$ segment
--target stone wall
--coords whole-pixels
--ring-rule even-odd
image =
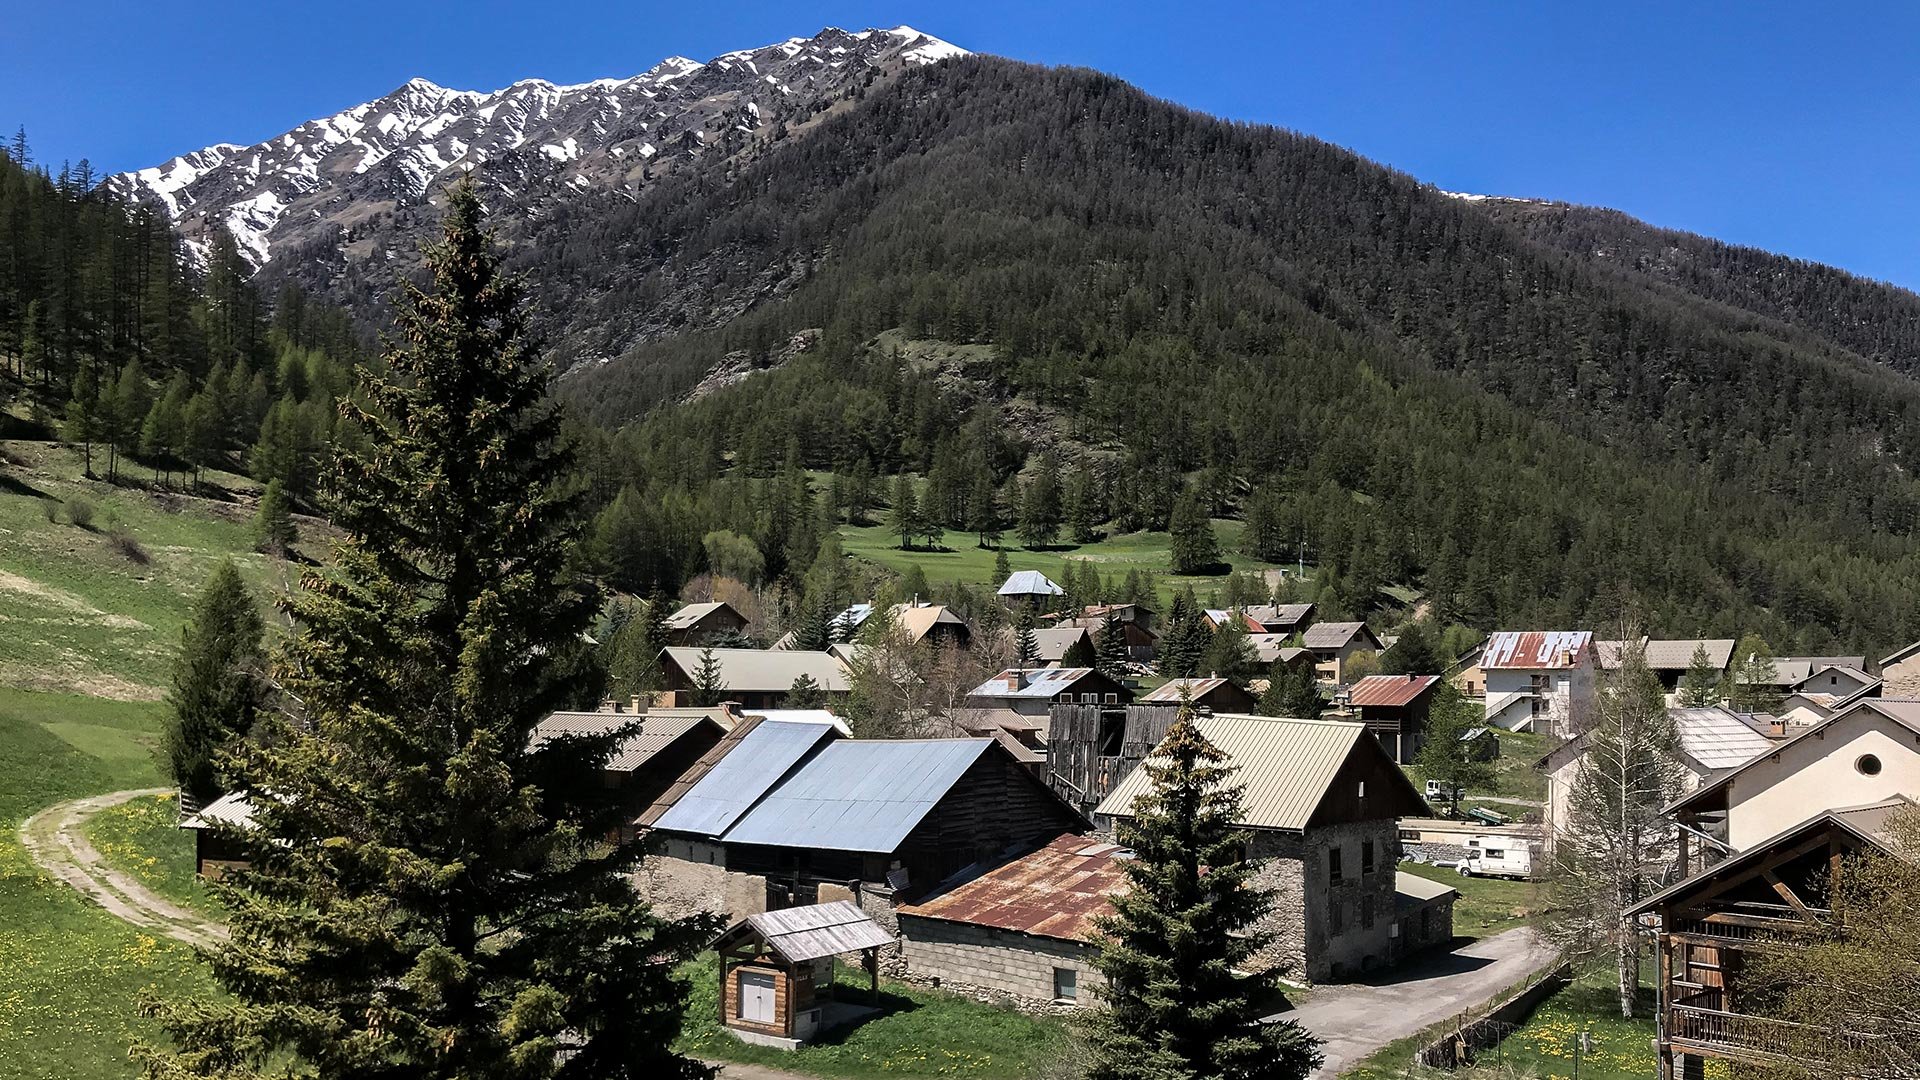
[[[670,839],[663,842],[657,852],[646,857],[631,877],[635,889],[664,915],[678,917],[699,912],[717,912],[729,921],[766,910],[767,885],[764,877],[728,870],[724,864],[724,854],[718,846],[695,840]]]
[[[906,965],[913,978],[961,993],[986,992],[1030,1011],[1058,1011],[1054,995],[1054,968],[1075,970],[1079,1005],[1097,1004],[1096,988],[1103,982],[1091,962],[1091,947],[1086,944],[1001,929],[900,914],[898,921],[901,928]]]
[[[1391,818],[1314,828],[1301,835],[1256,829],[1249,854],[1266,861],[1255,880],[1274,892],[1274,906],[1261,927],[1276,936],[1274,942],[1254,958],[1263,967],[1279,966],[1291,978],[1312,982],[1337,981],[1390,964],[1394,953],[1391,927],[1395,917],[1395,871],[1400,855],[1397,822]],[[1331,850],[1341,850],[1342,878],[1337,882],[1330,881]],[[1363,869],[1363,843],[1373,841],[1372,870]],[[1339,930],[1334,929],[1337,909]]]

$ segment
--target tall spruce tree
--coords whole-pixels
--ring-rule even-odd
[[[1128,887],[1111,898],[1112,911],[1096,920],[1102,934],[1094,962],[1106,980],[1106,1007],[1086,1021],[1092,1051],[1091,1080],[1172,1080],[1306,1077],[1322,1060],[1312,1036],[1292,1022],[1262,1023],[1278,973],[1239,974],[1272,938],[1257,926],[1274,901],[1255,879],[1257,865],[1246,858],[1248,835],[1235,826],[1242,816],[1243,787],[1232,782],[1234,768],[1194,725],[1191,704],[1183,704],[1178,718],[1144,765],[1152,785],[1117,826],[1117,841],[1135,854],[1122,864]]]
[[[1096,662],[1099,671],[1111,677],[1119,677],[1131,657],[1124,628],[1114,613],[1108,612],[1095,636]]]
[[[223,559],[215,568],[195,602],[174,665],[163,746],[170,774],[184,795],[203,804],[221,795],[225,787],[220,776],[219,757],[252,729],[262,700],[261,654],[264,625],[254,600],[232,561]]]
[[[1197,496],[1191,492],[1185,492],[1175,504],[1170,522],[1171,562],[1173,572],[1179,574],[1198,574],[1211,572],[1220,565],[1221,555],[1216,536]]]
[[[279,479],[268,481],[259,502],[251,525],[258,550],[280,555],[285,555],[299,536],[291,515],[291,504]]]
[[[142,1051],[149,1077],[483,1078],[708,1076],[710,1070],[673,1053],[687,991],[673,973],[713,932],[711,919],[666,922],[653,915],[624,878],[643,854],[639,841],[608,842],[625,818],[595,778],[630,729],[530,746],[532,730],[567,694],[558,659],[575,645],[599,606],[598,591],[568,571],[579,520],[565,481],[573,460],[546,394],[551,374],[528,345],[518,284],[500,273],[471,184],[449,190],[443,238],[427,251],[430,287],[405,287],[385,365],[362,374],[365,399],[344,409],[364,429],[366,450],[337,457],[332,515],[344,533],[334,570],[311,570],[288,607],[301,628],[279,670],[299,718],[274,724],[247,763],[257,798],[254,829],[235,833],[253,865],[221,881],[232,938],[208,954],[223,999],[150,1002],[177,1048]]]
[[[1038,661],[1038,648],[1035,631],[1036,621],[1032,606],[1028,604],[1021,604],[1014,615],[1014,648],[1017,666],[1023,668],[1034,667]]]
[[[705,648],[699,655],[698,665],[692,677],[693,704],[698,707],[709,708],[719,704],[729,689],[722,672],[721,666],[712,648]]]
[[[1680,684],[1678,696],[1680,704],[1687,707],[1704,707],[1713,705],[1718,699],[1722,672],[1714,666],[1703,644],[1697,644]]]

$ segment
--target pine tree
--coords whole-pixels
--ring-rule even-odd
[[[1101,932],[1094,963],[1106,980],[1105,1007],[1085,1021],[1093,1056],[1089,1080],[1187,1080],[1194,1077],[1293,1080],[1306,1077],[1322,1060],[1312,1037],[1294,1022],[1262,1023],[1278,974],[1240,975],[1272,937],[1258,927],[1274,900],[1256,881],[1257,865],[1247,858],[1248,835],[1235,826],[1242,816],[1243,788],[1232,781],[1233,768],[1193,723],[1191,705],[1183,705],[1180,715],[1145,764],[1151,787],[1116,824],[1117,841],[1135,854],[1122,864],[1128,887],[1111,898],[1112,911],[1095,922]]]
[[[1757,712],[1770,711],[1779,705],[1779,696],[1774,686],[1777,676],[1773,653],[1766,641],[1756,634],[1748,634],[1739,639],[1729,673],[1730,686],[1728,695],[1732,709],[1742,712]]]
[[[1191,677],[1199,673],[1201,661],[1211,642],[1211,634],[1190,588],[1176,594],[1161,642],[1161,674],[1170,677]]]
[[[83,476],[93,478],[92,461],[93,443],[106,435],[105,426],[102,421],[102,408],[101,395],[93,365],[87,362],[79,366],[74,378],[71,396],[65,406],[64,438],[71,442],[81,443],[83,447]]]
[[[794,680],[789,689],[783,707],[793,709],[814,709],[822,707],[825,701],[824,692],[811,675],[803,672]]]
[[[256,604],[233,562],[223,559],[216,567],[197,598],[174,663],[163,749],[172,779],[184,794],[203,804],[224,793],[219,757],[252,730],[261,700],[261,648],[264,625]]]
[[[1449,682],[1444,680],[1435,687],[1430,707],[1426,740],[1418,752],[1416,761],[1424,778],[1441,782],[1455,794],[1491,784],[1495,778],[1493,762],[1476,760],[1461,739],[1468,732],[1485,724],[1484,709]],[[1449,801],[1457,805],[1458,797],[1450,797]]]
[[[1026,668],[1034,667],[1038,662],[1038,648],[1035,632],[1035,617],[1031,605],[1022,604],[1014,614],[1014,642],[1017,667]]]
[[[1096,665],[1101,672],[1111,677],[1116,677],[1123,671],[1131,656],[1124,629],[1116,616],[1109,611],[1096,634]]]
[[[109,458],[109,480],[116,480],[119,458],[137,453],[143,423],[151,405],[151,387],[138,362],[130,360],[115,379],[108,399],[102,409],[107,426],[107,438],[113,451]]]
[[[1001,513],[997,488],[994,484],[991,472],[983,468],[976,472],[969,490],[966,505],[966,515],[969,529],[976,534],[978,547],[998,547],[1001,537]]]
[[[1067,485],[1065,500],[1065,518],[1070,537],[1077,544],[1090,544],[1098,538],[1097,530],[1099,507],[1092,474],[1084,468],[1077,471]]]
[[[1431,636],[1423,623],[1413,622],[1406,626],[1392,646],[1380,654],[1380,673],[1392,675],[1430,675],[1438,673],[1441,667],[1439,657],[1433,646]]]
[[[1719,685],[1722,674],[1713,664],[1703,644],[1697,644],[1680,684],[1678,696],[1680,705],[1687,707],[1706,707],[1715,704],[1719,695]]]
[[[1321,690],[1315,672],[1310,664],[1291,664],[1277,660],[1270,668],[1268,686],[1260,697],[1259,710],[1262,715],[1307,719],[1317,719],[1329,704]]]
[[[286,555],[298,538],[297,528],[292,518],[290,502],[279,479],[268,481],[259,502],[251,524],[257,549],[271,554]]]
[[[1005,550],[1001,549],[996,552],[993,575],[993,579],[996,587],[1004,584],[1011,575],[1010,561]]]
[[[157,1077],[404,1076],[437,1080],[554,1076],[564,1048],[568,1077],[703,1077],[709,1070],[674,1054],[687,992],[674,971],[711,938],[713,920],[661,921],[624,880],[643,854],[641,841],[608,842],[628,816],[598,781],[604,764],[632,729],[529,746],[532,728],[569,695],[569,679],[558,658],[576,645],[600,605],[597,590],[568,570],[579,533],[559,415],[547,401],[550,373],[528,346],[518,284],[500,274],[471,184],[449,190],[443,240],[428,249],[429,287],[405,286],[397,308],[398,337],[381,367],[364,372],[365,405],[348,404],[369,451],[338,456],[331,513],[344,534],[333,569],[309,571],[288,607],[300,630],[279,670],[300,718],[274,721],[246,762],[256,799],[254,828],[236,834],[252,864],[220,882],[232,937],[209,955],[222,1000],[150,1002],[177,1050],[142,1049],[149,1073]]]
[[[692,697],[694,706],[708,708],[718,705],[730,690],[724,679],[721,666],[712,648],[706,648],[699,654],[698,665],[692,676]]]
[[[1221,561],[1219,546],[1211,524],[1195,495],[1190,491],[1183,494],[1174,506],[1169,528],[1171,544],[1171,565],[1174,573],[1187,575],[1210,573],[1217,569]]]
[[[1035,476],[1024,490],[1020,515],[1019,532],[1022,543],[1031,550],[1042,550],[1053,543],[1058,533],[1062,516],[1060,487],[1056,465],[1050,456],[1043,456]]]

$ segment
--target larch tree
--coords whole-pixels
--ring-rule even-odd
[[[195,602],[176,657],[167,702],[169,713],[162,746],[173,779],[185,797],[203,804],[223,794],[227,786],[221,775],[220,758],[253,728],[263,698],[262,641],[265,626],[255,602],[233,562],[223,559],[215,568]]]
[[[1485,724],[1484,709],[1450,682],[1443,679],[1433,690],[1425,741],[1417,754],[1416,763],[1425,779],[1441,782],[1450,791],[1449,802],[1457,806],[1461,792],[1491,784],[1495,776],[1494,763],[1476,759],[1461,738],[1470,731]]]
[[[427,250],[430,285],[404,287],[385,364],[362,372],[363,397],[342,408],[365,432],[364,450],[336,456],[330,511],[343,533],[332,569],[311,569],[287,607],[300,629],[276,666],[287,704],[245,762],[256,798],[254,827],[232,832],[252,863],[219,883],[232,938],[206,954],[222,998],[147,1001],[175,1045],[141,1050],[148,1077],[462,1078],[643,1078],[708,1076],[712,1070],[673,1053],[688,989],[674,972],[710,938],[712,919],[661,920],[625,880],[643,854],[642,842],[613,840],[626,817],[596,778],[630,728],[530,745],[533,728],[570,690],[559,658],[573,652],[601,602],[598,589],[569,570],[579,531],[559,413],[546,399],[551,374],[528,343],[519,283],[502,275],[471,183],[450,189],[442,239]]]
[[[1221,552],[1211,524],[1197,496],[1187,491],[1175,502],[1169,527],[1171,544],[1171,567],[1175,574],[1197,574],[1210,572],[1220,564]]]
[[[1554,837],[1548,885],[1552,913],[1544,926],[1548,936],[1574,955],[1610,962],[1616,969],[1619,1006],[1623,1018],[1634,1016],[1639,967],[1639,941],[1624,916],[1633,905],[1653,893],[1677,859],[1677,835],[1661,811],[1682,792],[1682,769],[1676,756],[1677,736],[1658,681],[1646,664],[1645,648],[1636,631],[1618,635],[1625,643],[1616,668],[1600,673],[1593,727],[1583,736],[1589,741],[1572,785],[1565,820]]]
[[[1235,825],[1242,817],[1243,787],[1233,782],[1234,768],[1194,725],[1192,704],[1183,702],[1178,718],[1143,765],[1152,784],[1116,826],[1117,841],[1135,855],[1121,864],[1128,885],[1109,899],[1113,909],[1095,920],[1100,934],[1093,963],[1107,981],[1102,993],[1106,1006],[1084,1021],[1093,1057],[1089,1080],[1189,1080],[1195,1078],[1296,1080],[1307,1076],[1322,1060],[1313,1037],[1293,1022],[1262,1023],[1278,971],[1243,974],[1272,937],[1258,927],[1274,899],[1256,880],[1258,866],[1246,857],[1248,835]]]

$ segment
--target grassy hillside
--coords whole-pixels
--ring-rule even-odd
[[[0,686],[77,692],[120,700],[155,700],[161,695],[172,653],[194,597],[219,557],[232,557],[263,599],[287,586],[296,569],[254,551],[249,525],[256,485],[242,477],[210,473],[207,482],[230,494],[223,500],[84,479],[78,450],[44,442],[0,441],[0,625]],[[303,549],[320,553],[324,547],[317,522],[302,518]],[[93,507],[91,526],[74,525],[72,503],[82,499]],[[143,468],[127,472],[150,479]]]
[[[1155,574],[1163,604],[1189,585],[1201,599],[1225,584],[1225,575],[1188,577],[1170,574],[1170,539],[1167,533],[1140,532],[1112,537],[1087,545],[1061,545],[1038,552],[1021,547],[1009,536],[1006,550],[1010,570],[1038,570],[1059,581],[1065,559],[1085,560],[1094,564],[1103,577],[1122,578],[1132,570]],[[899,571],[917,564],[930,582],[960,581],[976,591],[997,589],[1002,582],[994,578],[997,551],[978,547],[972,534],[948,533],[942,550],[901,550],[897,537],[883,525],[842,527],[840,534],[845,552]],[[1236,570],[1275,570],[1275,564],[1260,562],[1236,553],[1242,523],[1221,519],[1213,523],[1226,561]]]
[[[136,1038],[156,1036],[153,1027],[137,1017],[135,1002],[144,990],[191,994],[210,985],[187,948],[139,931],[89,904],[69,887],[51,880],[30,862],[17,837],[22,820],[51,803],[96,793],[163,783],[152,754],[163,708],[155,703],[129,702],[0,688],[0,839],[0,1037],[0,1080],[126,1080],[136,1075],[127,1050]]]

